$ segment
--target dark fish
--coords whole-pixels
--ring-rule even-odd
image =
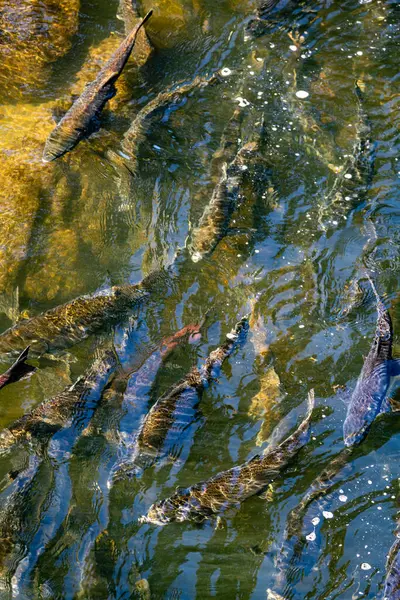
[[[30,346],[27,346],[20,355],[15,362],[4,374],[0,375],[0,389],[5,386],[26,377],[34,372],[36,368],[26,363],[28,356]]]
[[[152,14],[150,10],[147,15],[137,24],[103,68],[93,82],[87,85],[83,92],[50,135],[46,142],[43,155],[43,162],[49,162],[61,156],[72,149],[83,138],[93,132],[98,126],[98,119],[107,101],[116,94],[115,84],[119,77],[133,49],[139,31]]]
[[[97,402],[97,398],[92,399],[92,391],[104,383],[104,378],[108,379],[109,375],[117,368],[118,360],[114,352],[109,351],[101,354],[85,375],[78,379],[74,385],[66,389],[52,399],[45,401],[28,413],[22,416],[0,432],[0,455],[9,452],[20,443],[28,442],[35,448],[42,449],[48,441],[57,431],[72,424],[74,419],[79,420],[79,414],[83,407],[88,409]]]
[[[120,0],[117,14],[117,18],[121,19],[124,23],[125,29],[125,34],[128,35],[137,25],[140,20],[138,4],[137,0]],[[141,28],[137,36],[135,48],[135,63],[140,66],[146,62],[152,51],[152,47],[150,43],[146,32],[144,28]]]
[[[195,419],[200,395],[217,373],[225,359],[230,356],[237,344],[248,331],[248,318],[243,318],[227,336],[224,344],[211,353],[201,368],[194,367],[187,376],[158,399],[144,419],[133,445],[132,453],[128,460],[123,460],[115,469],[115,478],[120,478],[125,475],[134,474],[139,470],[151,466],[160,458],[173,454],[176,446],[180,441],[184,431]]]
[[[360,442],[365,436],[375,418],[381,413],[390,410],[387,396],[390,385],[391,378],[400,374],[400,361],[392,359],[393,330],[390,314],[383,304],[372,282],[368,276],[377,301],[377,307],[378,317],[374,341],[364,363],[362,370],[351,398],[343,428],[345,446],[351,446]]]
[[[388,555],[386,567],[386,574],[383,597],[384,600],[400,600],[400,539],[396,539],[391,548]]]
[[[40,353],[65,348],[74,344],[103,327],[107,322],[118,320],[132,308],[138,305],[148,294],[141,284],[114,287],[108,293],[89,296],[83,296],[49,310],[42,314],[20,322],[0,335],[0,353],[17,353],[29,343],[31,348],[31,353]]]
[[[221,81],[218,72],[208,77],[196,77],[190,83],[181,82],[166,91],[160,93],[139,111],[127,132],[125,134],[121,145],[124,152],[136,160],[138,146],[145,137],[145,126],[147,121],[158,111],[175,104],[181,101],[183,97],[195,89],[202,88]]]
[[[288,438],[275,448],[268,450],[262,455],[256,455],[243,465],[232,468],[217,475],[206,481],[194,485],[188,488],[178,489],[173,496],[151,506],[146,516],[142,517],[140,521],[159,525],[163,525],[175,521],[181,522],[187,520],[201,521],[222,512],[228,508],[239,504],[251,496],[261,493],[268,485],[278,478],[281,470],[307,442],[309,435],[309,425],[314,403],[314,393],[312,389],[308,396],[308,410],[305,418],[297,430]]]
[[[111,442],[119,442],[124,435],[120,430],[120,420],[126,410],[122,411],[123,404],[127,407],[141,406],[146,403],[147,395],[157,373],[166,358],[177,346],[185,341],[192,343],[196,342],[201,336],[199,325],[192,324],[184,327],[171,336],[163,339],[159,345],[150,347],[140,352],[141,360],[139,364],[129,359],[125,360],[123,365],[110,380],[103,393],[94,417],[84,432],[85,435],[102,432]]]
[[[213,192],[210,202],[206,207],[197,227],[191,232],[189,242],[187,246],[193,262],[198,262],[212,253],[220,241],[226,234],[229,228],[232,215],[238,203],[243,178],[248,168],[246,163],[251,155],[258,151],[258,143],[250,142],[240,148],[236,156],[229,165],[225,164],[222,169],[223,173]]]

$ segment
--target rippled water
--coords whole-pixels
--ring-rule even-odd
[[[200,324],[201,339],[189,345],[184,339],[138,384],[134,376],[115,391],[100,374],[74,425],[56,433],[42,454],[20,449],[0,459],[2,519],[1,582],[3,598],[148,598],[143,579],[148,582],[152,598],[266,598],[268,588],[286,599],[382,598],[386,556],[393,541],[398,508],[400,423],[395,413],[380,417],[345,466],[333,474],[329,492],[305,507],[295,535],[288,539],[288,517],[318,476],[343,449],[344,400],[353,388],[374,335],[377,308],[362,269],[369,267],[392,315],[396,345],[400,322],[398,295],[399,260],[400,122],[398,57],[400,16],[397,0],[282,2],[266,26],[248,34],[256,3],[249,0],[142,0],[141,12],[157,9],[148,31],[155,50],[139,70],[129,62],[118,94],[103,113],[101,130],[57,162],[42,164],[43,145],[59,114],[118,45],[124,24],[116,18],[118,2],[102,0],[15,3],[21,12],[13,14],[13,1],[0,3],[2,24],[0,98],[1,220],[0,325],[4,330],[19,318],[33,316],[71,299],[115,285],[138,282],[149,273],[171,263],[207,205],[219,175],[210,165],[236,107],[242,106],[242,141],[252,141],[264,124],[265,136],[227,233],[210,256],[197,263],[184,262],[167,286],[155,289],[150,303],[128,316],[127,320],[62,352],[33,359],[38,369],[32,377],[1,389],[0,418],[3,427],[74,382],[112,342],[126,371],[135,373],[159,342],[188,324]],[[152,503],[172,494],[177,486],[188,486],[241,463],[290,431],[305,412],[304,400],[312,387],[316,395],[311,438],[265,498],[253,497],[225,515],[222,523],[174,523],[162,528],[137,522]],[[220,344],[239,318],[250,312],[250,334],[223,366],[221,374],[203,394],[195,418],[171,456],[132,479],[108,484],[124,440],[133,434],[154,401]],[[138,111],[171,85],[210,75],[225,68],[219,83],[190,91],[151,116],[132,156],[120,144]],[[361,177],[345,178],[360,139],[370,141]]]

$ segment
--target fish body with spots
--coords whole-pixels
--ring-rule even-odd
[[[134,47],[139,30],[150,17],[153,11],[150,11],[134,28],[122,43],[100,72],[94,81],[86,85],[85,89],[47,139],[43,155],[43,162],[50,162],[70,151],[85,137],[94,131],[98,125],[98,119],[105,105],[116,93],[115,85]]]
[[[237,506],[246,499],[264,491],[268,485],[279,477],[280,472],[308,441],[310,421],[314,404],[314,392],[310,391],[308,398],[308,409],[306,417],[295,432],[276,447],[261,455],[256,455],[243,465],[234,467],[200,483],[191,486],[187,488],[178,488],[174,495],[151,506],[146,516],[141,518],[141,522],[150,523],[161,526],[173,522],[182,522],[188,520],[199,522],[216,515],[231,507]]]
[[[7,330],[0,335],[0,354],[12,354],[19,352],[29,344],[31,353],[37,355],[59,349],[64,349],[77,343],[103,327],[110,321],[117,321],[131,309],[135,308],[148,294],[140,284],[134,285],[117,286],[105,293],[89,296],[83,296],[49,310],[41,314],[20,322]]]
[[[200,368],[195,367],[180,381],[159,398],[150,410],[141,424],[131,456],[123,460],[116,466],[113,479],[117,480],[137,473],[137,471],[149,467],[162,457],[173,456],[185,430],[195,421],[197,414],[197,408],[201,394],[211,381],[216,377],[222,364],[232,353],[238,344],[246,334],[248,329],[248,318],[243,318],[227,336],[225,342],[211,353]]]
[[[83,376],[78,379],[74,385],[67,388],[49,400],[45,401],[12,423],[0,432],[0,455],[8,453],[20,444],[27,442],[36,449],[42,449],[57,431],[72,424],[73,419],[79,420],[79,413],[91,412],[95,407],[95,403],[98,398],[94,400],[91,397],[94,390],[102,387],[109,376],[118,366],[117,357],[113,351],[104,351]]]

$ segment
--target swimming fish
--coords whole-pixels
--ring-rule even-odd
[[[198,88],[201,89],[211,84],[217,83],[222,80],[217,72],[207,77],[198,76],[188,83],[182,82],[176,84],[169,89],[160,93],[140,110],[133,121],[130,127],[125,134],[121,144],[123,151],[135,160],[138,152],[137,148],[140,143],[145,137],[145,127],[147,120],[151,118],[156,112],[170,106],[175,105],[182,100],[182,98],[193,90]]]
[[[119,77],[134,47],[137,35],[140,29],[152,15],[151,9],[144,18],[139,22],[125,39],[100,72],[95,80],[87,85],[83,92],[49,136],[46,142],[43,155],[43,162],[49,162],[65,154],[77,145],[81,139],[93,132],[98,126],[98,118],[108,100],[116,94],[115,83]]]
[[[28,356],[29,350],[29,346],[27,346],[20,355],[11,367],[4,373],[0,377],[0,389],[5,386],[26,377],[34,372],[36,368],[26,363]]]
[[[219,242],[226,234],[229,228],[232,215],[238,203],[242,181],[248,168],[246,163],[249,159],[258,149],[258,144],[254,142],[249,142],[242,146],[231,163],[222,166],[222,175],[213,192],[210,202],[206,207],[198,224],[190,234],[187,247],[192,259],[196,263],[212,253]]]
[[[386,574],[384,586],[383,600],[400,600],[400,539],[397,538],[390,549],[387,560],[386,569]]]
[[[125,35],[128,35],[134,28],[140,20],[137,0],[120,0],[117,14],[117,18],[122,20],[124,23]],[[135,45],[135,64],[141,66],[145,64],[153,49],[148,38],[145,28],[141,28],[138,33]]]
[[[220,368],[225,359],[230,356],[237,345],[247,333],[248,327],[248,321],[245,316],[226,337],[225,342],[218,348],[212,351],[200,369],[195,367],[180,381],[158,399],[144,419],[140,427],[136,440],[133,441],[131,454],[129,458],[121,461],[115,468],[114,479],[133,474],[142,469],[151,466],[159,459],[174,454],[175,447],[179,443],[184,431],[194,420],[196,416],[198,403],[202,392],[217,375]]]
[[[138,305],[149,294],[142,285],[130,285],[116,286],[106,293],[89,296],[83,296],[49,310],[40,315],[19,322],[0,335],[0,353],[11,353],[19,352],[29,344],[31,353],[38,354],[58,349],[62,349],[74,344],[103,327],[107,322],[118,320],[132,308]]]
[[[103,433],[109,442],[120,442],[124,434],[120,431],[120,421],[124,414],[130,410],[141,407],[146,406],[148,393],[161,366],[170,353],[180,344],[186,341],[190,344],[197,342],[201,335],[199,324],[191,324],[184,327],[172,335],[165,338],[156,346],[151,345],[140,352],[141,358],[140,363],[137,362],[137,356],[123,360],[123,367],[116,371],[115,376],[111,378],[103,392],[95,415],[83,433],[85,435]],[[126,348],[123,353],[132,353],[132,348]],[[137,351],[132,354],[138,355]]]
[[[400,361],[392,359],[393,331],[391,317],[381,300],[372,281],[368,277],[377,300],[377,308],[378,316],[375,336],[369,352],[365,359],[363,367],[350,401],[346,418],[343,427],[345,445],[349,447],[360,442],[365,436],[375,418],[382,412],[386,412],[390,409],[387,397],[392,377],[400,375]]]
[[[89,404],[93,404],[93,409],[98,398],[92,398],[92,393],[97,387],[101,387],[113,371],[117,368],[118,360],[116,354],[111,351],[106,351],[99,356],[85,374],[76,381],[74,385],[67,388],[49,400],[43,402],[32,410],[19,418],[0,432],[0,455],[8,453],[19,444],[27,442],[36,449],[42,450],[52,435],[61,429],[71,424],[74,418],[79,419],[79,412],[83,406],[90,408]]]
[[[187,488],[178,488],[174,495],[151,506],[146,516],[141,518],[141,522],[150,523],[161,526],[174,521],[182,522],[187,520],[202,521],[220,513],[230,507],[236,506],[251,496],[261,493],[267,486],[278,478],[281,470],[307,442],[309,435],[310,420],[314,406],[314,391],[310,390],[308,397],[308,408],[306,417],[295,432],[288,438],[275,447],[261,455],[256,455],[243,465],[234,467],[215,476],[206,481],[199,483]]]

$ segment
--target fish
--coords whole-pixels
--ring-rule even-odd
[[[118,367],[118,358],[112,350],[108,350],[101,353],[84,375],[79,378],[73,385],[68,387],[54,397],[43,402],[29,412],[16,420],[6,428],[0,431],[0,456],[7,454],[19,445],[25,442],[40,454],[49,440],[57,431],[70,425],[74,420],[79,421],[79,413],[83,407],[88,409],[96,406],[96,400],[93,396],[92,391],[104,383],[104,379],[108,380],[109,376]]]
[[[222,174],[212,194],[210,202],[206,207],[197,226],[192,230],[187,243],[187,248],[194,264],[206,257],[210,256],[220,241],[228,231],[232,215],[238,204],[242,182],[248,167],[246,163],[251,155],[258,151],[258,142],[248,142],[241,147],[233,161],[229,164],[224,164],[222,168]]]
[[[354,136],[353,147],[344,165],[337,167],[329,163],[328,148],[330,144],[320,145],[322,151],[325,146],[325,157],[320,156],[321,160],[336,172],[336,178],[331,188],[318,207],[318,221],[322,229],[326,230],[326,224],[331,218],[335,221],[346,219],[349,212],[355,205],[360,205],[364,199],[372,183],[375,169],[375,146],[372,140],[372,131],[370,121],[365,111],[363,94],[357,82],[354,89],[357,100],[357,117],[353,126]]]
[[[29,344],[31,354],[40,355],[44,353],[66,348],[82,340],[103,327],[109,322],[117,321],[132,308],[137,306],[149,295],[142,284],[137,285],[128,285],[116,286],[104,293],[82,296],[64,304],[53,308],[41,314],[19,322],[0,335],[0,354],[14,354],[21,351]]]
[[[140,518],[140,522],[162,526],[172,522],[182,522],[188,520],[199,522],[218,515],[227,509],[238,505],[250,497],[263,492],[267,486],[279,478],[280,472],[307,442],[309,438],[310,421],[315,401],[314,390],[308,393],[308,407],[306,416],[295,432],[275,448],[268,449],[261,455],[255,455],[243,465],[236,466],[204,481],[186,488],[178,488],[173,496],[156,503],[151,506],[146,515]]]
[[[151,345],[140,352],[141,358],[139,365],[130,358],[124,361],[123,368],[118,369],[108,383],[102,394],[96,414],[84,431],[82,435],[97,434],[102,433],[111,442],[117,443],[121,441],[122,434],[119,421],[128,408],[145,404],[147,395],[162,364],[173,350],[180,344],[186,341],[190,344],[197,342],[201,335],[199,324],[191,324],[184,327],[172,335],[165,338],[156,346]],[[122,411],[123,402],[127,409]],[[130,350],[126,349],[123,353],[127,354]]]
[[[133,49],[139,31],[151,16],[153,11],[151,9],[142,20],[138,23],[101,70],[95,80],[87,85],[82,93],[51,133],[46,141],[42,158],[43,162],[50,162],[62,156],[71,150],[85,137],[89,135],[98,128],[98,120],[101,113],[108,100],[116,94],[115,84],[119,77]]]
[[[160,93],[139,111],[123,138],[121,145],[123,152],[131,157],[135,160],[138,153],[138,146],[145,137],[146,127],[147,120],[154,116],[156,112],[181,101],[181,99],[195,89],[201,89],[207,86],[221,82],[221,78],[218,71],[210,76],[204,77],[200,76],[196,77],[190,82],[180,82],[169,89]]]
[[[126,35],[128,35],[140,21],[139,12],[136,0],[120,0],[117,14],[117,18],[123,21]],[[137,35],[135,51],[135,62],[140,66],[145,64],[153,49],[148,38],[145,28],[141,28]]]
[[[134,475],[151,466],[159,459],[174,455],[177,446],[180,442],[184,431],[195,419],[198,405],[202,392],[217,375],[222,364],[232,353],[235,348],[247,334],[248,328],[248,319],[244,316],[227,335],[224,343],[219,347],[211,352],[200,369],[193,367],[187,375],[159,398],[145,417],[133,442],[130,456],[119,461],[114,470],[113,481],[126,477]]]
[[[346,418],[343,427],[344,442],[347,447],[360,443],[366,435],[373,421],[379,414],[390,410],[389,402],[387,397],[392,377],[400,376],[400,361],[392,358],[393,328],[390,314],[383,304],[369,275],[367,275],[377,301],[377,310],[378,316],[374,340],[366,358],[355,388],[350,400]]]
[[[36,369],[36,367],[25,363],[28,357],[30,347],[28,345],[22,352],[12,366],[4,373],[0,377],[0,389],[9,384],[20,380],[32,374]]]
[[[388,555],[386,567],[386,574],[384,586],[383,600],[400,600],[400,539],[397,537],[390,550]],[[400,535],[398,531],[396,535]]]

